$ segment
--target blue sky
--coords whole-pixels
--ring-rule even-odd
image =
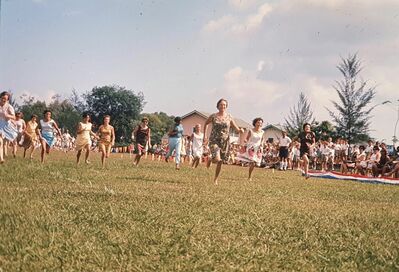
[[[399,100],[399,66],[399,2],[392,0],[373,1],[313,0],[288,0],[274,1],[240,0],[188,1],[79,0],[2,0],[0,55],[0,89],[11,89],[18,97],[25,93],[42,100],[49,100],[53,94],[70,95],[72,88],[82,93],[96,86],[115,84],[137,91],[142,91],[147,102],[145,112],[163,111],[175,115],[182,115],[194,109],[211,112],[215,111],[215,103],[221,96],[229,99],[229,110],[233,115],[249,121],[258,116],[263,117],[267,123],[282,123],[290,108],[296,103],[300,90],[311,100],[316,120],[330,120],[325,107],[331,107],[331,100],[338,99],[331,85],[341,78],[336,68],[341,56],[358,53],[364,65],[362,77],[369,81],[370,86],[377,85],[376,104],[386,100]],[[390,141],[396,116],[395,110],[389,106],[377,106],[372,121],[372,136]]]

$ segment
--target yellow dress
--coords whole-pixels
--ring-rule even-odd
[[[77,134],[76,143],[76,150],[81,150],[87,145],[91,146],[91,140],[90,133],[92,128],[92,124],[90,123],[83,123],[81,122],[79,123],[82,129],[81,133]]]
[[[22,145],[25,149],[27,149],[34,145],[37,140],[36,127],[37,129],[38,123],[36,122],[28,121],[26,124],[26,126],[24,138]]]
[[[100,138],[99,142],[99,146],[104,145],[107,150],[110,147],[111,143],[112,126],[106,126],[108,127],[102,126],[101,126],[99,130]]]

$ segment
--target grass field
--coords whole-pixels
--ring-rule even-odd
[[[74,165],[74,154],[52,153],[46,165],[39,164],[37,152],[35,161],[8,158],[5,164],[0,166],[0,271],[227,271],[322,270],[399,271],[399,186],[365,184],[356,182],[315,179],[304,180],[297,172],[280,172],[262,169],[255,169],[253,182],[246,181],[247,168],[229,166],[223,167],[219,186],[212,185],[213,168],[209,171],[202,166],[194,171],[186,165],[179,171],[175,171],[172,163],[143,161],[139,168],[133,168],[128,156],[113,155],[106,170],[100,170],[99,154],[92,154],[89,167]]]

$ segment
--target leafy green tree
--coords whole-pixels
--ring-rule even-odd
[[[102,120],[105,115],[111,115],[111,124],[115,127],[116,141],[123,143],[130,141],[133,128],[139,119],[141,111],[142,111],[145,103],[143,94],[140,92],[136,94],[132,91],[116,85],[110,86],[94,87],[91,91],[84,95],[86,105],[87,105],[86,109],[92,116],[93,121],[98,124],[102,123]]]
[[[336,130],[333,124],[328,121],[317,122],[317,120],[313,125],[312,131],[316,134],[316,138],[319,139],[326,140],[330,137],[332,137],[335,141],[336,137],[337,139]]]
[[[336,126],[337,132],[339,136],[347,139],[349,143],[356,143],[369,139],[369,131],[371,112],[374,107],[368,107],[375,95],[375,87],[370,88],[366,87],[366,81],[362,80],[357,85],[359,73],[362,71],[361,63],[356,54],[354,55],[350,55],[347,59],[342,58],[342,62],[337,67],[342,74],[344,78],[340,81],[336,81],[334,88],[337,93],[339,98],[338,102],[332,102],[336,112],[329,109],[328,110]]]
[[[37,100],[32,96],[24,95],[21,96],[22,102],[22,104],[18,107],[18,111],[20,111],[23,113],[24,117],[25,120],[29,120],[33,114],[37,115],[40,119],[42,116],[43,112],[47,107],[45,101],[41,101]]]
[[[52,111],[52,116],[62,130],[68,130],[72,134],[76,134],[76,129],[77,125],[81,118],[81,112],[77,111],[69,99],[64,99],[63,101],[59,95],[53,96],[51,103],[47,105],[45,101],[40,101],[31,96],[24,95],[20,97],[22,98],[22,105],[18,107],[18,110],[22,112],[25,120],[29,120],[32,114],[36,114],[40,120],[43,116],[44,110],[49,109]]]
[[[161,142],[162,137],[167,133],[170,128],[174,123],[174,116],[168,116],[166,113],[162,112],[156,112],[154,113],[144,113],[142,117],[146,116],[149,120],[149,126],[151,129],[151,140],[152,144],[162,143]]]
[[[306,97],[302,91],[299,96],[299,101],[298,99],[297,105],[290,109],[290,115],[285,119],[285,123],[284,127],[287,131],[287,133],[290,137],[294,137],[298,135],[302,130],[303,124],[308,123],[314,123],[313,113],[311,109],[311,104]]]
[[[54,96],[52,102],[47,106],[52,112],[53,117],[57,122],[60,128],[64,131],[68,130],[72,135],[76,135],[76,131],[77,125],[81,118],[82,112],[79,112],[74,106],[69,99],[61,100],[60,96]]]

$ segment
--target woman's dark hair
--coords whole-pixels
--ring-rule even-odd
[[[2,97],[6,95],[7,95],[9,100],[10,94],[10,93],[6,91],[2,91],[4,92],[1,92],[0,97]]]
[[[143,117],[141,121],[143,122],[146,121],[148,122],[150,120],[146,117]]]
[[[43,115],[44,115],[49,112],[52,113],[52,111],[48,109],[46,109],[45,111],[44,109]]]
[[[218,100],[217,104],[217,108],[219,108],[219,104],[224,101],[225,103],[226,101],[226,109],[228,106],[228,101],[226,99],[222,98]]]
[[[175,123],[180,123],[181,121],[181,117],[175,117],[174,120]]]
[[[254,127],[258,121],[262,121],[263,124],[263,119],[259,117],[257,118],[255,118],[252,123],[253,125]]]
[[[21,119],[23,117],[23,113],[21,112],[17,112],[16,111],[15,116],[21,116]]]
[[[364,145],[360,145],[359,148],[359,150],[365,150],[365,146]]]
[[[82,118],[85,118],[90,117],[89,113],[83,113],[82,116]]]
[[[312,126],[308,123],[304,123],[303,126],[303,130],[305,130],[305,128],[307,125]]]
[[[38,116],[36,114],[32,114],[30,119],[36,118],[37,120]]]
[[[111,116],[109,115],[104,115],[103,117],[103,121],[105,118],[111,118]]]

